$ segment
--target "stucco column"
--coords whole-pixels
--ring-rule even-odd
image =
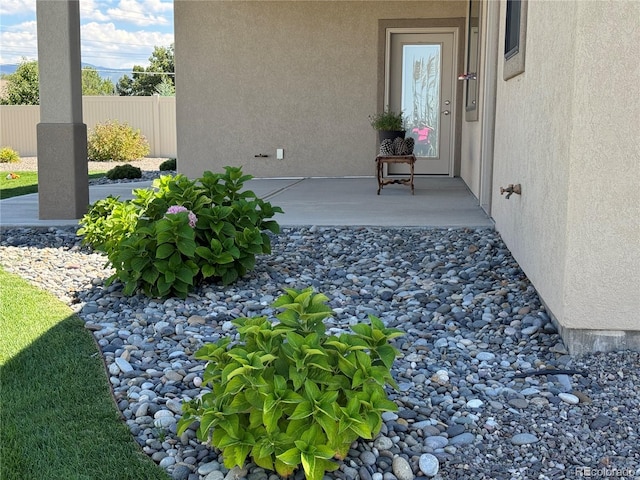
[[[37,0],[38,57],[40,90],[40,122],[37,127],[39,212],[39,219],[78,219],[86,212],[89,201],[87,152],[87,130],[82,118],[82,103],[79,0]]]

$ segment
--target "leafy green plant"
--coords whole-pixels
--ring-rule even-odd
[[[106,177],[111,180],[126,179],[133,179],[142,177],[142,172],[140,168],[128,164],[119,165],[106,172]]]
[[[148,296],[163,297],[174,295],[184,298],[198,283],[208,280],[219,280],[226,284],[231,283],[254,268],[256,255],[270,252],[271,245],[267,230],[278,234],[278,223],[269,219],[283,210],[259,198],[252,191],[243,189],[244,182],[252,178],[237,167],[225,167],[225,173],[206,173],[194,182],[183,175],[164,176],[154,181],[154,188],[134,190],[134,199],[125,201],[112,197],[94,203],[81,221],[81,229],[77,232],[83,236],[83,242],[107,254],[108,262],[116,271],[109,281],[119,280],[123,282],[125,295],[129,295],[141,287]]]
[[[139,211],[133,203],[128,201],[122,201],[111,195],[94,203],[81,221],[82,227],[78,232],[83,238],[83,243],[91,246],[96,250],[109,253],[115,251],[120,244],[130,235],[134,232],[138,219]]]
[[[159,165],[159,171],[176,171],[177,169],[177,159],[175,158],[171,158],[166,160]]]
[[[88,139],[88,157],[90,161],[107,161],[121,162],[130,161],[144,157],[149,154],[150,148],[146,138],[141,134],[140,130],[136,130],[127,124],[116,121],[110,121],[96,125],[89,134]]]
[[[380,113],[378,113],[369,117],[371,126],[376,130],[391,131],[400,131],[404,130],[404,119],[402,111],[398,112],[394,112],[388,106]]]
[[[273,303],[273,307],[283,309],[274,323],[265,317],[235,319],[240,339],[239,343],[231,343],[231,338],[224,338],[215,343],[203,346],[196,354],[196,358],[208,361],[202,380],[211,387],[198,398],[184,404],[183,415],[178,424],[178,434],[182,434],[192,423],[199,421],[197,436],[203,443],[208,441],[223,452],[225,467],[242,466],[249,455],[259,467],[275,471],[282,476],[289,476],[302,464],[307,480],[321,480],[325,472],[335,470],[339,465],[331,459],[344,459],[352,442],[359,438],[372,439],[378,434],[382,425],[382,412],[397,410],[396,404],[389,400],[385,392],[386,384],[398,388],[389,371],[398,353],[389,341],[403,334],[400,330],[385,327],[382,321],[373,315],[369,317],[370,323],[351,326],[352,334],[327,336],[323,321],[332,315],[325,296],[308,288],[304,290],[289,289]]]
[[[0,163],[16,163],[20,161],[20,157],[18,153],[14,150],[8,147],[2,147],[0,150]]]

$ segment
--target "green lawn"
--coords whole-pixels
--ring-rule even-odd
[[[105,369],[93,337],[69,308],[47,292],[35,288],[19,277],[0,269],[0,411],[0,478],[5,480],[37,478],[46,479],[111,479],[126,480],[169,479],[168,475],[141,451],[123,422],[112,398]]]
[[[0,181],[0,199],[4,199],[37,192],[38,190],[37,186],[38,176],[37,172],[31,171],[17,171],[12,172],[20,177],[19,178],[13,179],[6,179],[10,172],[0,172],[1,176]],[[92,179],[103,177],[106,172],[89,172],[89,178]]]

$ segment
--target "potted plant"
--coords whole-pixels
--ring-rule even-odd
[[[378,113],[369,117],[371,126],[378,131],[379,141],[381,142],[386,139],[393,140],[398,137],[404,138],[405,134],[404,123],[404,118],[402,112],[395,112],[387,106],[381,113]]]

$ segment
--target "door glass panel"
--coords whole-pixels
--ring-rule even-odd
[[[424,44],[410,45],[404,44],[402,58],[402,85],[401,100],[402,110],[406,119],[407,134],[415,139],[414,154],[419,157],[439,157],[440,89],[441,44]]]

